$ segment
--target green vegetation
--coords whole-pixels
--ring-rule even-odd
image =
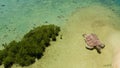
[[[17,64],[21,65],[22,66],[27,66],[35,62],[35,59],[39,59],[43,56],[43,52],[44,52],[46,47],[50,45],[50,39],[52,39],[52,41],[56,41],[56,36],[58,36],[59,35],[60,27],[53,25],[43,25],[43,26],[35,28],[29,32],[25,35],[24,36],[22,40],[18,42],[14,41],[13,41],[8,44],[3,44],[4,48],[3,50],[0,50],[0,65],[3,64],[4,64],[4,67],[7,68],[11,68],[11,67],[14,63]]]

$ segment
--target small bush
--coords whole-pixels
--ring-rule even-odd
[[[5,68],[10,68],[14,62],[14,61],[13,57],[8,56],[4,59],[3,63]]]
[[[54,33],[52,36],[52,41],[56,41],[56,35]]]

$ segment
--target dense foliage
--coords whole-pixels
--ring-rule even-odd
[[[0,50],[0,64],[4,64],[4,66],[5,68],[9,68],[13,65],[12,64],[16,63],[14,64],[18,64],[22,66],[27,66],[35,62],[35,59],[39,59],[43,56],[43,52],[44,52],[46,47],[50,45],[50,40],[55,41],[56,41],[56,35],[57,37],[60,30],[60,27],[53,25],[43,25],[43,26],[35,28],[29,32],[25,35],[24,36],[22,40],[18,42],[14,41],[13,41],[8,44],[3,44],[4,48],[3,50]]]

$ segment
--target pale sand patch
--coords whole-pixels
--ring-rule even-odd
[[[114,54],[113,57],[113,64],[112,62],[113,68],[120,68],[120,31],[116,31],[116,30],[112,32],[108,39],[109,43],[112,45]]]
[[[68,23],[63,27],[62,26],[63,32],[62,30],[63,38],[64,39],[59,39],[59,36],[57,42],[52,42],[50,47],[47,48],[45,52],[43,57],[31,66],[25,67],[23,68],[111,68],[111,66],[113,54],[112,46],[107,39],[107,38],[111,32],[112,31],[113,31],[111,23],[113,23],[117,20],[119,20],[114,14],[113,12],[103,6],[99,5],[93,5],[93,6],[82,8],[79,9],[73,13],[69,19]],[[100,54],[97,53],[96,50],[91,51],[86,49],[85,48],[85,43],[82,36],[83,33],[96,33],[100,39],[106,46],[102,51],[102,53]],[[22,68],[20,67],[16,67],[14,64],[13,68]]]

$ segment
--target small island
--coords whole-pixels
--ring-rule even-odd
[[[60,31],[60,27],[56,26],[52,24],[48,25],[43,25],[35,28],[31,30],[26,34],[24,36],[21,40],[21,41],[18,42],[14,40],[12,41],[8,44],[2,44],[3,47],[4,45],[4,49],[2,50],[0,50],[0,65],[4,64],[4,67],[7,68],[12,68],[10,67],[14,64],[19,64],[21,66],[27,66],[34,63],[35,61],[35,59],[40,59],[43,55],[44,50],[45,52],[45,48],[49,46],[50,44],[51,39],[52,41],[56,41],[56,37],[58,36]]]

